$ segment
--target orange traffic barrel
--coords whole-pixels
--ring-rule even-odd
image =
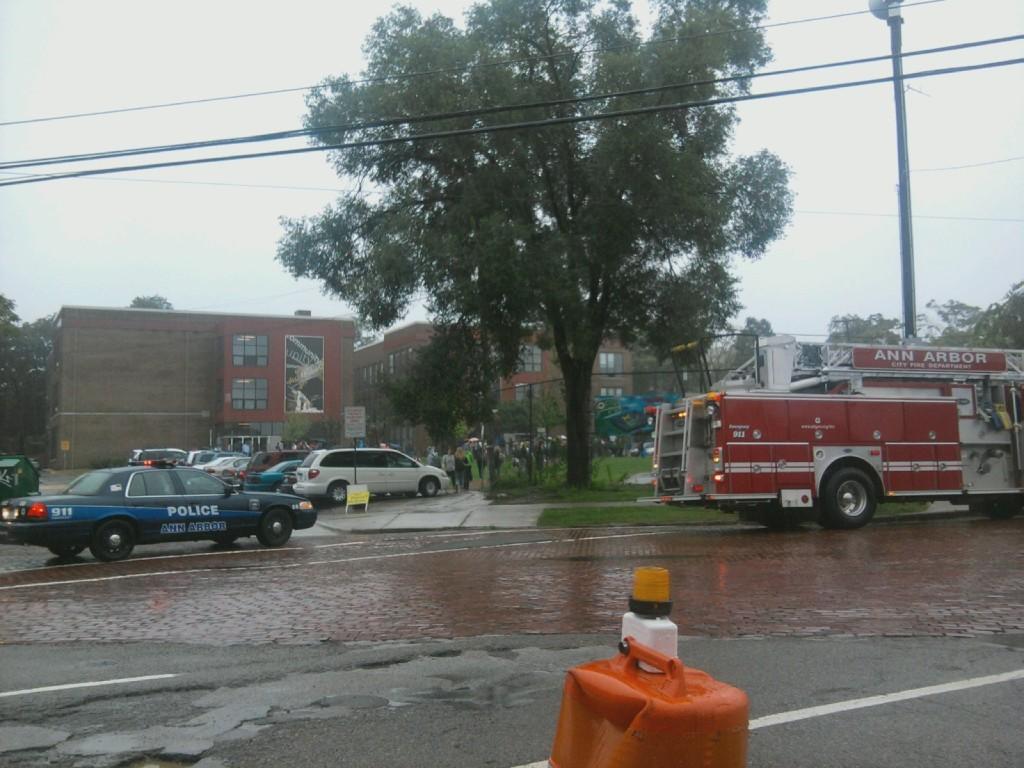
[[[620,655],[610,659],[586,663],[567,672],[553,750],[549,761],[551,768],[733,768],[745,767],[749,709],[749,700],[743,691],[713,679],[707,673],[683,666],[682,662],[638,643],[631,636],[622,643]],[[639,665],[641,661],[657,672],[649,672]]]

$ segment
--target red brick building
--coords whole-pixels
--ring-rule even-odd
[[[535,344],[525,344],[522,351],[520,371],[500,383],[500,400],[527,400],[529,390],[532,385],[534,398],[544,392],[561,392],[561,372],[558,366],[557,357],[553,349],[542,349]],[[601,346],[593,368],[592,397],[632,395],[633,356],[631,351],[616,340],[606,340]]]
[[[432,324],[424,322],[415,322],[385,333],[381,340],[354,350],[354,404],[366,408],[367,445],[375,445],[383,443],[397,446],[417,456],[424,457],[430,440],[424,427],[403,422],[395,415],[381,385],[388,377],[401,376],[412,362],[416,349],[428,344],[433,334]]]
[[[254,450],[278,445],[289,419],[309,420],[312,428],[326,436],[340,431],[343,406],[352,404],[352,386],[354,323],[346,319],[312,317],[307,313],[285,316],[208,313],[166,310],[65,307],[60,310],[51,377],[50,465],[80,467],[126,457],[132,448],[157,447],[195,448],[210,445],[237,448],[246,442]]]

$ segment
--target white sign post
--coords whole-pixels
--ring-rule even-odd
[[[365,438],[366,434],[366,429],[365,408],[361,406],[344,408],[344,436],[347,438]]]
[[[357,439],[366,437],[365,411],[365,407],[359,406],[344,407],[344,437],[353,439],[353,484],[358,483],[357,470]]]

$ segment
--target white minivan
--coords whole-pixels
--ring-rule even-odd
[[[327,498],[336,504],[345,504],[347,497],[347,489],[350,484],[366,485],[372,494],[399,493],[433,496],[449,485],[448,477],[441,469],[422,464],[399,451],[383,448],[361,448],[357,449],[329,449],[312,451],[295,471],[297,477],[292,493],[309,498]]]

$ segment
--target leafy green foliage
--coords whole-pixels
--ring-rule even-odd
[[[173,310],[173,306],[170,301],[160,295],[153,295],[149,296],[138,296],[134,298],[128,308],[158,309],[161,310]]]
[[[976,338],[985,346],[1024,349],[1024,280],[1013,286],[1002,302],[995,303],[981,313],[975,327]]]
[[[55,316],[45,317],[35,321],[18,323],[19,319],[14,311],[15,303],[0,294],[0,424],[4,425],[0,438],[0,450],[40,453],[44,451],[47,420],[47,379],[48,363],[57,329]]]
[[[353,304],[370,325],[381,328],[399,320],[422,293],[438,325],[473,327],[491,347],[499,374],[515,370],[521,342],[543,328],[549,335],[565,380],[569,483],[583,486],[589,481],[590,375],[603,339],[643,340],[663,357],[681,334],[700,335],[723,323],[737,308],[730,260],[735,256],[758,258],[783,229],[792,208],[786,167],[769,152],[735,160],[727,155],[736,113],[723,106],[681,109],[650,115],[419,141],[370,144],[330,155],[336,171],[362,181],[360,191],[345,195],[316,218],[285,221],[277,256],[293,275],[321,280],[326,290]],[[657,3],[652,39],[679,39],[677,44],[642,46],[642,29],[627,0],[489,0],[470,7],[463,30],[439,13],[425,18],[410,8],[398,8],[377,22],[366,44],[366,79],[335,78],[309,96],[307,121],[319,142],[370,141],[437,131],[534,120],[746,92],[747,82],[681,88],[674,92],[609,100],[606,106],[575,106],[563,101],[582,95],[698,80],[751,71],[769,61],[769,53],[760,29],[710,38],[698,34],[709,28],[750,28],[764,17],[766,0],[667,0]],[[379,123],[382,118],[555,101],[489,116],[450,117],[397,130]],[[474,358],[449,360],[448,377],[474,375]],[[439,412],[425,423],[443,431],[451,426]],[[430,77],[392,78],[423,69],[438,72]]]
[[[418,349],[415,359],[406,375],[388,379],[384,385],[386,396],[399,419],[414,424],[423,424],[436,445],[450,445],[465,433],[465,425],[492,421],[492,388],[497,376],[497,363],[490,346],[480,334],[467,325],[436,326],[430,344]]]
[[[828,329],[829,333],[828,342],[850,343],[898,344],[901,337],[902,324],[898,319],[885,317],[878,312],[865,318],[852,314],[832,317]]]
[[[307,414],[297,413],[291,413],[286,416],[286,420],[283,429],[282,440],[286,442],[295,442],[303,440],[310,436],[313,421],[311,416]]]
[[[559,426],[564,422],[564,404],[561,398],[550,392],[544,392],[540,386],[535,386],[532,408],[532,425],[534,435],[538,428],[544,428],[549,434],[554,427]],[[500,401],[497,405],[498,413],[495,420],[496,427],[503,433],[512,433],[529,434],[531,425],[530,406],[529,399]]]

